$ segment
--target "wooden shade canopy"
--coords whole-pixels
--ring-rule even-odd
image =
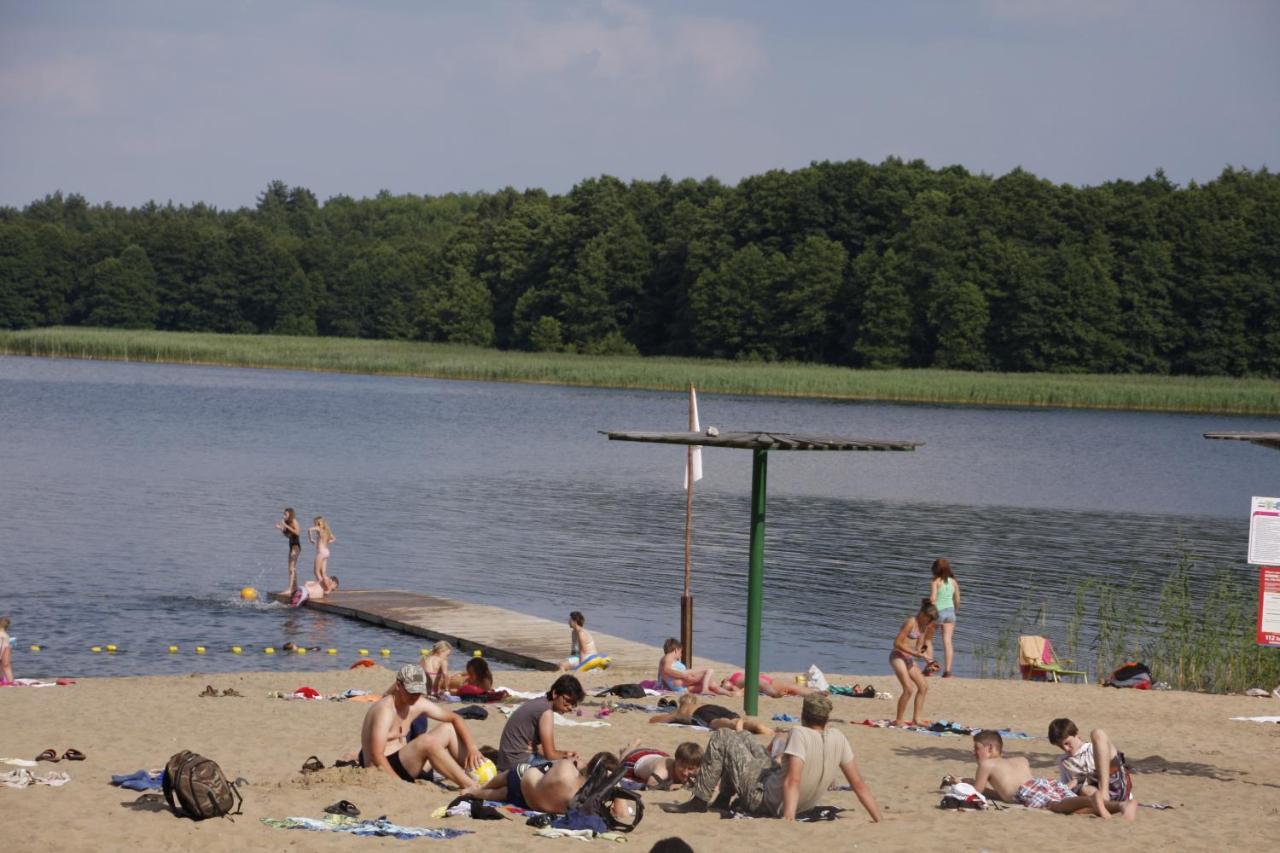
[[[1262,446],[1280,450],[1280,432],[1215,432],[1203,434],[1206,439],[1229,440],[1247,441]]]
[[[763,595],[763,550],[766,495],[767,457],[768,451],[912,451],[924,443],[918,442],[765,432],[717,432],[713,427],[703,432],[601,431],[611,440],[745,449],[753,451],[752,498],[746,648],[745,652],[744,711],[748,716],[758,713],[760,661],[759,657]]]

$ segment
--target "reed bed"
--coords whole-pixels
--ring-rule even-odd
[[[1255,644],[1256,578],[1242,579],[1240,570],[1221,569],[1207,580],[1196,580],[1193,558],[1185,552],[1154,598],[1148,586],[1090,579],[1077,586],[1073,611],[1061,632],[1050,631],[1044,604],[1033,615],[1029,603],[1024,601],[991,641],[972,648],[982,677],[1017,678],[1017,638],[1024,633],[1048,635],[1061,658],[1072,660],[1071,668],[1087,671],[1092,680],[1100,681],[1126,661],[1141,661],[1150,668],[1153,680],[1175,689],[1234,694],[1256,686],[1269,690],[1280,684],[1280,650]]]
[[[1280,414],[1280,383],[1268,379],[1066,374],[1010,374],[933,370],[858,370],[821,365],[652,357],[516,352],[437,343],[288,336],[259,336],[60,327],[0,332],[0,354],[232,366],[654,390],[681,390],[691,382],[704,392],[751,395],[987,406],[1023,406],[1237,414]]]

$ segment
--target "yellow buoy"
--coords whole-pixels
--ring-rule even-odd
[[[331,648],[327,650],[327,654],[330,655],[336,655],[337,653],[337,649],[335,648]]]
[[[478,658],[483,656],[482,650],[477,648],[478,649],[473,650],[472,656]]]
[[[240,594],[242,600],[251,602],[257,600],[259,596],[255,588],[248,586],[241,589]]]
[[[29,650],[33,652],[37,652],[41,651],[41,646],[37,645],[31,645]]]
[[[386,657],[390,655],[391,654],[389,649],[381,649],[380,651],[380,655],[384,657]]]
[[[100,646],[95,646],[91,647],[91,652],[96,653],[98,653],[102,651],[102,647]]]
[[[358,650],[360,656],[368,656],[369,652],[368,649],[363,649],[363,648]]]
[[[232,653],[237,654],[241,654],[242,650],[242,646],[232,646],[231,649]]]
[[[420,649],[420,655],[425,657],[430,655],[431,651],[430,649]]]
[[[113,652],[117,651],[117,646],[114,644],[108,644],[105,649],[109,652]]]
[[[179,651],[179,646],[175,645],[171,645],[167,648],[169,653],[175,653]]]
[[[202,646],[195,646],[195,654],[201,655],[205,653],[206,649]]]
[[[271,655],[275,653],[275,649],[272,647],[264,647],[264,654]]]
[[[307,648],[300,646],[295,648],[296,654],[302,655],[307,653]]]

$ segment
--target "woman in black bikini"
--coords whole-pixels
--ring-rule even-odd
[[[285,507],[283,514],[283,521],[278,522],[274,525],[289,541],[288,567],[289,575],[289,585],[283,594],[292,597],[297,587],[297,575],[296,566],[298,557],[300,553],[300,526],[293,508]]]

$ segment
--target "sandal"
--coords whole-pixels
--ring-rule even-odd
[[[339,760],[335,761],[334,768],[353,767],[359,767],[360,765],[357,760]]]
[[[37,762],[51,762],[56,763],[61,760],[54,749],[46,749],[36,756],[34,760]]]
[[[324,811],[331,814],[355,817],[361,814],[359,808],[349,801],[342,800],[325,808]]]
[[[305,774],[319,771],[325,769],[323,762],[316,756],[312,755],[304,762],[301,768],[301,772]]]
[[[221,696],[226,697],[242,697],[243,695],[233,688],[227,688],[222,691]]]
[[[73,761],[82,761],[86,759],[85,754],[74,748],[68,748],[62,756],[62,760]]]
[[[200,697],[217,697],[219,694],[217,690],[211,685],[207,685],[204,691],[197,695]]]

